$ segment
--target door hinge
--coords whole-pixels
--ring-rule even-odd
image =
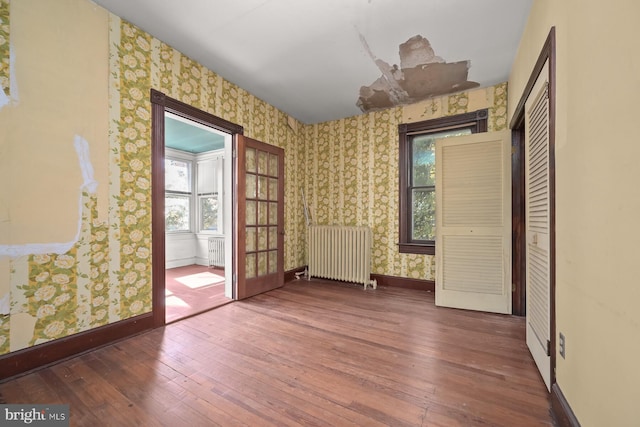
[[[546,355],[549,356],[551,355],[550,350],[550,342],[548,339],[546,342]]]
[[[233,274],[232,275],[232,283],[235,284],[236,284],[237,280],[237,277],[235,273]]]
[[[512,292],[516,292],[516,284],[514,283],[512,283]]]
[[[516,154],[516,148],[517,147],[513,146],[511,148],[511,154],[514,155]]]
[[[237,155],[236,149],[233,149],[232,152],[232,158],[234,158],[235,159]]]

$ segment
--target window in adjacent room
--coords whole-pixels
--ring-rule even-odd
[[[400,204],[399,215],[400,233],[399,252],[407,253],[435,254],[435,167],[437,159],[435,157],[435,140],[439,138],[458,136],[474,133],[487,131],[487,109],[474,112],[414,123],[399,125],[399,142]]]
[[[192,197],[193,190],[192,169],[192,161],[166,157],[165,160],[165,228],[167,232],[190,232],[192,229],[191,225]]]
[[[205,155],[206,158],[197,160],[197,178],[196,182],[198,198],[199,214],[199,218],[198,223],[200,232],[222,233],[223,229],[222,201],[224,174],[224,158],[222,153],[218,154]]]

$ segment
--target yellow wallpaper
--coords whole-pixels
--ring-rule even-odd
[[[151,248],[151,108],[149,97],[152,70],[151,55],[151,36],[123,22],[120,26],[115,25],[111,18],[110,33],[119,32],[119,45],[111,43],[111,54],[116,56],[115,60],[119,72],[118,91],[112,91],[110,97],[111,105],[120,102],[115,107],[120,113],[117,133],[111,135],[110,144],[114,153],[119,153],[117,160],[120,170],[119,197],[116,198],[119,217],[119,272],[116,283],[120,285],[118,300],[121,319],[152,311]]]
[[[112,110],[120,111],[117,128],[111,139],[112,151],[121,153],[117,163],[121,169],[119,210],[120,216],[117,220],[120,225],[119,240],[120,275],[118,282],[123,283],[119,297],[122,318],[151,311],[150,247],[151,243],[150,204],[150,103],[148,97],[149,89],[153,87],[177,99],[215,115],[244,126],[245,135],[285,149],[285,180],[286,186],[285,227],[288,236],[285,247],[285,270],[305,264],[299,236],[304,232],[299,191],[301,186],[299,170],[303,143],[287,124],[288,116],[242,89],[229,83],[201,65],[118,17],[111,16],[112,61],[118,64],[119,81],[114,82],[120,90],[112,91],[110,101]]]
[[[492,87],[474,90],[428,100],[415,104],[324,123],[306,126],[307,141],[306,166],[313,173],[308,174],[305,188],[315,224],[369,225],[372,229],[374,237],[372,267],[372,273],[404,277],[435,280],[435,263],[432,256],[399,253],[397,246],[398,237],[398,125],[473,111],[484,108],[489,108],[489,131],[496,131],[506,129],[506,103],[507,91],[506,82]]]

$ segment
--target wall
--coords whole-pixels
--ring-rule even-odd
[[[420,279],[435,280],[435,264],[433,256],[412,254],[400,254],[398,250],[399,195],[398,190],[398,125],[488,108],[489,112],[489,131],[506,129],[507,103],[507,84],[503,83],[492,87],[473,90],[436,98],[412,105],[375,112],[340,120],[306,126],[307,154],[305,162],[308,170],[305,186],[306,195],[315,224],[367,225],[372,228],[374,239],[373,248],[372,273]]]
[[[299,188],[303,185],[304,143],[298,122],[156,39],[86,0],[63,0],[52,2],[32,0],[0,1],[0,153],[0,309],[10,303],[10,315],[0,314],[0,355],[151,311],[151,227],[150,133],[151,124],[149,95],[150,87],[244,127],[246,135],[286,149],[285,269],[304,265],[304,222]]]
[[[0,315],[0,354],[78,331],[105,322],[109,316],[103,302],[110,297],[104,283],[109,274],[104,264],[107,229],[105,222],[108,199],[108,102],[107,82],[108,70],[108,33],[94,28],[107,28],[108,14],[87,2],[68,2],[68,10],[54,2],[2,1],[0,8],[2,24],[2,85],[5,98],[0,113],[0,207],[0,297],[11,304],[11,316]],[[97,268],[90,290],[88,277]]]
[[[640,112],[637,101],[640,90],[640,29],[636,22],[640,12],[640,4],[631,0],[621,0],[614,5],[600,1],[569,1],[535,0],[509,80],[509,106],[516,106],[551,26],[556,25],[557,56],[556,175],[556,300],[557,330],[566,336],[566,360],[557,355],[557,382],[582,426],[637,426],[640,422],[640,408],[637,401],[640,378],[640,311],[636,307],[640,297],[636,267],[640,232],[637,226],[640,197],[636,187],[640,177],[637,160],[640,156],[640,146],[637,142],[637,117]]]

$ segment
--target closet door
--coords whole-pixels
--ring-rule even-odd
[[[525,105],[525,193],[526,247],[527,327],[526,338],[528,346],[548,389],[550,388],[550,243],[549,136],[548,63],[543,68],[537,81]]]
[[[491,312],[511,314],[511,154],[510,131],[490,133],[478,133],[466,136],[445,138],[436,141],[436,305]]]

